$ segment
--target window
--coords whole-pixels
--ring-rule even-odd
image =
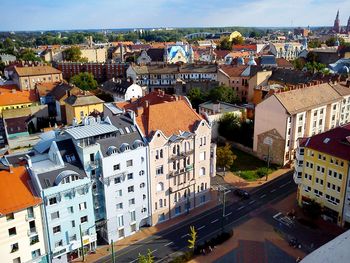
[[[73,213],[74,211],[73,207],[71,206],[69,207],[68,208],[68,213]]]
[[[18,251],[19,248],[18,243],[14,243],[16,244],[12,244],[11,247],[11,253],[13,253],[17,251]]]
[[[120,189],[121,190],[117,190],[116,193],[118,197],[121,197],[122,195],[122,190]]]
[[[160,166],[156,168],[156,175],[159,175],[163,174],[163,166]]]
[[[61,232],[61,228],[60,225],[58,226],[53,227],[53,232],[54,234],[57,233]]]
[[[205,159],[206,155],[205,157],[206,153],[205,152],[201,152],[199,157],[200,161],[206,160]]]
[[[130,214],[131,222],[137,221],[136,220],[136,212],[135,211],[131,211]]]
[[[114,178],[114,183],[116,184],[121,183],[121,177],[118,177]]]
[[[201,166],[199,174],[200,176],[204,176],[205,174],[205,169],[206,168],[202,167]]]
[[[63,240],[58,240],[60,241],[55,242],[55,247],[58,247],[63,246]]]
[[[71,224],[72,228],[76,227],[75,226],[75,221],[73,220],[72,219]]]
[[[129,180],[133,179],[133,173],[129,173],[128,175],[127,173],[127,179]]]
[[[123,203],[119,203],[116,205],[117,209],[123,209]]]
[[[146,195],[144,193],[143,195],[143,200],[147,199],[146,198]]]
[[[175,215],[177,215],[181,213],[181,206],[179,206],[175,208]]]
[[[163,213],[159,215],[159,221],[164,221],[165,219],[165,214]]]
[[[20,257],[16,257],[18,258],[13,259],[13,263],[21,263],[21,261]]]
[[[30,245],[33,245],[39,242],[39,238],[37,234],[36,236],[34,236],[30,237]]]
[[[9,221],[14,219],[14,213],[11,213],[6,215],[6,220]]]
[[[124,236],[124,229],[119,229],[118,232],[119,238],[123,238]]]
[[[40,253],[40,249],[38,249],[36,250],[31,252],[32,256],[32,259],[34,259],[40,256],[41,254]]]
[[[144,188],[145,187],[145,183],[141,183],[140,186],[140,188]]]
[[[118,227],[123,227],[124,226],[124,222],[123,215],[119,215],[121,216],[118,216]]]
[[[79,210],[83,210],[87,209],[87,203],[85,202],[81,203],[79,205]]]
[[[51,220],[54,220],[59,218],[59,211],[58,211],[51,213]]]
[[[69,239],[70,242],[78,240],[77,239],[77,237],[75,233],[74,235],[70,236]]]
[[[200,203],[204,203],[206,200],[206,196],[204,195],[200,197]]]
[[[163,149],[161,149],[160,152],[160,158],[163,158]]]
[[[143,171],[142,169],[139,173],[140,176],[143,176],[145,173],[144,169]]]
[[[126,163],[127,168],[128,167],[133,166],[133,160],[128,160]]]
[[[120,164],[115,164],[117,165],[113,165],[113,170],[115,171],[116,170],[120,170]]]
[[[55,197],[51,198],[49,200],[49,205],[52,205],[57,204],[57,198]]]
[[[163,206],[163,199],[159,199],[159,207],[162,208]]]
[[[128,189],[129,194],[130,192],[134,192],[134,186],[129,186]]]
[[[13,236],[16,235],[16,228],[14,227],[9,229],[8,230],[9,236]]]
[[[131,198],[133,199],[129,199],[129,205],[134,205],[135,203],[135,198]]]
[[[161,182],[160,181],[157,185],[157,186],[156,190],[157,188],[157,192],[164,191],[164,184]]]
[[[136,222],[135,224],[131,224],[130,226],[132,234],[134,232],[136,232]]]
[[[84,223],[88,221],[88,217],[86,216],[84,216],[80,218],[81,223]]]

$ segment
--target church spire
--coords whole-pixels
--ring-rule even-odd
[[[338,9],[337,14],[334,22],[333,31],[336,33],[340,33],[340,22],[339,15],[339,11]]]

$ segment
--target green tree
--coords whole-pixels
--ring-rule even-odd
[[[35,53],[32,49],[27,48],[22,51],[21,52],[19,58],[20,59],[24,61],[41,61],[40,57],[37,57]]]
[[[194,251],[196,246],[197,236],[197,232],[194,226],[190,226],[190,231],[189,236],[190,234],[190,239],[188,239],[188,248],[193,250]]]
[[[205,94],[203,94],[200,88],[192,88],[187,94],[187,96],[191,103],[193,108],[198,110],[199,104],[205,102],[206,98]]]
[[[326,45],[329,46],[335,46],[335,41],[336,43],[337,39],[336,37],[331,37],[325,41]],[[344,45],[345,41],[343,38],[339,37],[338,40],[340,44],[340,45]]]
[[[318,55],[316,53],[312,52],[308,52],[308,53],[306,58],[307,62],[317,62],[318,60]]]
[[[237,157],[238,156],[234,155],[229,144],[226,144],[226,145],[222,147],[218,147],[216,152],[217,160],[217,164],[218,166],[223,168],[225,174],[226,169],[230,169],[234,161]]]
[[[238,101],[238,98],[236,93],[232,88],[225,86],[220,86],[210,90],[209,95],[209,99],[214,102],[217,101],[221,101],[229,103],[234,103]]]
[[[79,88],[83,90],[92,90],[96,89],[98,84],[94,77],[91,73],[85,72],[81,72],[83,73],[80,73],[71,77],[70,82]]]
[[[307,62],[305,65],[306,69],[311,72],[313,73],[320,72],[324,72],[326,68],[326,65],[313,61],[315,62]]]
[[[242,36],[238,36],[234,38],[233,38],[231,42],[233,45],[242,45],[244,42],[244,40]]]
[[[138,263],[153,263],[154,261],[154,257],[151,250],[149,248],[146,255],[139,254],[138,259]]]
[[[317,48],[321,47],[322,43],[321,41],[317,39],[314,39],[308,42],[308,47],[311,48]]]
[[[295,69],[302,70],[304,68],[305,64],[304,60],[300,58],[296,58],[296,59],[292,61],[292,63]]]
[[[231,52],[232,48],[232,43],[229,39],[229,37],[224,37],[221,41],[218,47],[218,49],[223,50],[230,50]]]
[[[75,62],[87,62],[87,59],[81,57],[82,53],[79,47],[75,46],[69,48],[63,51],[65,60]]]

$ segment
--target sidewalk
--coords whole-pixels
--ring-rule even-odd
[[[205,204],[199,207],[192,210],[189,215],[184,214],[160,224],[150,227],[142,229],[138,232],[132,235],[114,243],[114,251],[118,251],[146,238],[155,234],[158,232],[165,230],[178,224],[184,221],[195,217],[203,212],[211,209],[217,206],[218,202],[217,197],[218,195],[216,191],[211,191],[211,200]],[[111,254],[111,245],[104,245],[106,246],[101,246],[96,249],[96,254],[89,254],[85,256],[85,262],[94,262],[100,258]],[[73,261],[76,262],[82,262],[82,258],[79,258]]]
[[[224,179],[225,182],[239,188],[246,189],[244,190],[250,191],[256,187],[260,186],[275,179],[284,174],[292,170],[290,169],[279,169],[268,175],[268,179],[266,182],[266,177],[261,178],[255,181],[250,181],[252,182],[247,181],[231,172],[226,172]]]

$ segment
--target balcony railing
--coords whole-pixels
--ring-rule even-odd
[[[192,150],[184,151],[180,153],[174,154],[170,157],[170,161],[172,161],[185,158],[186,157],[193,154],[194,152],[193,148]]]
[[[300,184],[302,180],[302,174],[300,174],[300,172],[296,170],[297,171],[294,171],[293,177],[294,181],[296,184]]]

